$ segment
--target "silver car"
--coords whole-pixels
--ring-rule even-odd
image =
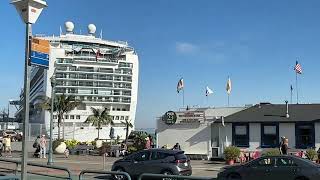
[[[190,176],[192,173],[192,169],[189,158],[184,154],[184,151],[177,150],[157,149],[150,149],[148,150],[144,150],[137,152],[115,162],[112,167],[112,171],[126,172],[132,177],[136,177],[143,173],[163,174],[172,175],[181,175]],[[123,176],[115,176],[116,179],[123,179]]]

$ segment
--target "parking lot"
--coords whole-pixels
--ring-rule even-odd
[[[79,155],[72,155],[66,158],[62,155],[54,155],[54,165],[68,168],[74,176],[77,176],[81,171],[86,169],[95,170],[103,170],[105,167],[105,170],[110,171],[111,167],[113,163],[118,158],[111,157],[107,157],[104,165],[102,156]],[[220,168],[224,166],[224,163],[220,162],[193,160],[191,162],[193,170],[193,176],[216,177],[218,172]],[[64,173],[60,171],[45,169],[47,170],[36,168],[30,167],[29,170],[34,172],[38,171],[42,173],[55,174],[59,174]],[[33,162],[37,162],[42,163],[46,165],[47,159],[31,158],[31,152],[29,161]],[[9,158],[19,160],[20,154],[18,153],[13,153],[13,157]],[[0,167],[10,167],[8,164],[0,162]],[[12,163],[12,168],[14,168],[14,166]]]

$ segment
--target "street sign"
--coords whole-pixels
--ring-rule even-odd
[[[32,38],[31,43],[30,62],[31,65],[38,66],[43,68],[48,69],[49,65],[49,59],[50,45],[48,40],[45,40],[36,38]]]

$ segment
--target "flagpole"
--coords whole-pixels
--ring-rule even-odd
[[[230,94],[228,92],[228,108],[229,106],[229,98]]]
[[[290,91],[291,91],[290,98],[290,103],[292,104],[293,90],[292,86],[291,84]]]
[[[299,104],[299,100],[298,87],[298,82],[297,71],[296,74],[296,90],[297,100],[297,104]]]
[[[184,88],[182,89],[183,101],[183,109],[184,107]]]

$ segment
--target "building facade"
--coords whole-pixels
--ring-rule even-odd
[[[170,148],[177,142],[181,144],[182,149],[188,154],[195,155],[193,154],[202,155],[208,158],[215,157],[223,157],[224,148],[230,146],[236,146],[246,151],[261,151],[271,148],[278,148],[282,136],[288,138],[290,151],[304,151],[308,148],[315,148],[317,151],[320,147],[320,104],[279,104],[262,103],[254,105],[240,108],[216,108],[202,109],[203,114],[199,120],[192,117],[200,110],[191,109],[187,111],[167,112],[162,118],[158,120],[157,127],[157,132],[159,147],[168,144]],[[195,120],[190,121],[190,118]],[[175,119],[173,122],[171,119]]]
[[[64,138],[69,139],[76,139],[81,141],[92,140],[97,137],[97,129],[87,124],[83,123],[91,113],[91,107],[96,108],[107,108],[114,121],[114,126],[115,137],[119,136],[121,139],[125,139],[125,126],[121,123],[128,119],[134,125],[136,111],[138,87],[138,79],[139,65],[138,56],[134,49],[125,42],[104,40],[100,37],[95,36],[96,27],[91,23],[88,27],[88,34],[84,35],[74,34],[74,26],[72,22],[66,22],[66,32],[59,35],[61,36],[42,36],[37,38],[49,40],[50,44],[49,65],[49,69],[45,70],[37,67],[32,67],[30,89],[30,103],[32,107],[37,107],[37,105],[43,101],[43,97],[51,97],[51,77],[55,76],[55,84],[54,91],[55,95],[65,95],[74,97],[75,100],[81,101],[81,105],[64,116]],[[49,131],[50,113],[40,109],[34,108],[30,115],[30,123],[45,123],[47,131]],[[105,139],[109,138],[110,125],[100,129],[100,138]],[[57,124],[57,117],[55,113],[54,117],[55,127]],[[54,134],[57,135],[57,128],[54,128]]]

